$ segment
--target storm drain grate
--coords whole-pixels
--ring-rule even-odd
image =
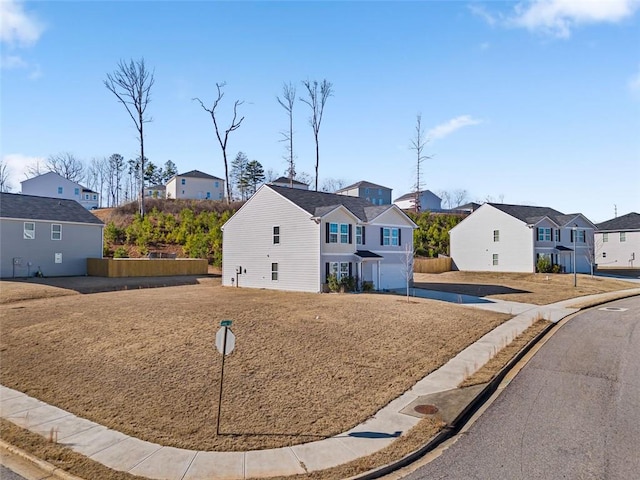
[[[418,405],[414,407],[414,411],[420,414],[429,415],[431,415],[436,413],[440,410],[434,405],[429,404],[425,405]]]

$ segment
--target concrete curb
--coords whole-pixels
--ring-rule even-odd
[[[35,456],[0,439],[0,449],[4,450],[29,462],[47,474],[61,480],[85,480],[80,477],[75,476],[60,468]]]
[[[357,476],[351,477],[346,480],[371,480],[379,478],[409,465],[422,457],[459,432],[462,428],[488,399],[495,393],[504,378],[527,353],[553,329],[557,327],[558,323],[551,323],[518,352],[498,373],[487,385],[465,408],[450,424],[446,426],[423,446],[399,460]],[[570,312],[565,318],[575,314]]]

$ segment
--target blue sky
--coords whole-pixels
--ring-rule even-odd
[[[363,179],[393,188],[394,198],[410,191],[415,182],[415,153],[409,149],[419,112],[428,142],[422,177],[424,187],[436,192],[466,189],[469,200],[548,206],[566,213],[581,212],[596,223],[640,208],[640,0],[484,2],[445,1],[381,2],[308,2],[34,1],[1,0],[1,159],[8,168],[13,191],[18,191],[28,165],[66,151],[87,162],[116,153],[135,159],[138,149],[135,129],[124,108],[103,85],[106,74],[116,69],[117,61],[142,58],[156,73],[149,112],[154,121],[146,125],[145,155],[158,166],[171,158],[181,172],[197,169],[224,178],[222,155],[209,116],[192,98],[213,103],[216,82],[227,82],[219,116],[222,124],[229,122],[234,100],[244,100],[238,112],[245,117],[241,127],[229,136],[228,151],[232,159],[239,150],[281,175],[286,167],[280,133],[289,125],[286,113],[276,100],[284,82],[294,82],[299,96],[303,94],[302,80],[329,80],[335,93],[327,102],[320,131],[320,183],[331,177],[352,183]],[[297,100],[294,110],[294,142],[297,170],[313,174],[315,158],[308,106]]]

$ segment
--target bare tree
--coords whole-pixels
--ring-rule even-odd
[[[457,189],[452,192],[451,196],[451,200],[453,204],[453,208],[458,207],[466,203],[467,203],[468,197],[468,192],[464,189]]]
[[[12,187],[9,181],[10,172],[7,164],[2,160],[0,160],[0,192],[6,193],[11,191]]]
[[[307,104],[311,109],[311,114],[309,122],[313,130],[316,150],[315,177],[315,191],[318,191],[319,151],[319,133],[325,105],[328,98],[333,95],[333,89],[331,83],[324,79],[322,82],[306,80],[302,82],[307,90],[308,98],[301,98],[300,100]]]
[[[216,109],[218,106],[224,95],[222,88],[226,85],[226,81],[221,83],[216,83],[217,93],[217,97],[211,108],[207,108],[199,98],[193,98],[192,100],[198,101],[202,108],[210,114],[215,128],[216,135],[222,151],[225,170],[225,177],[227,193],[227,203],[231,203],[231,186],[229,180],[229,172],[226,148],[228,140],[229,133],[239,128],[244,118],[244,116],[237,121],[237,108],[245,102],[237,100],[234,103],[233,112],[233,116],[229,127],[224,132],[224,140],[221,135],[216,116]]]
[[[143,132],[144,124],[150,122],[151,118],[146,116],[146,110],[151,100],[150,92],[154,82],[154,73],[147,69],[143,58],[137,61],[131,60],[128,64],[121,60],[113,74],[108,74],[104,84],[108,90],[112,92],[125,107],[136,127],[140,144],[141,171],[144,171],[144,137]],[[140,212],[143,218],[145,213],[144,204],[144,182],[141,182],[139,192]]]
[[[100,158],[93,158],[88,168],[87,181],[88,185],[87,186],[96,190],[99,194],[99,207],[103,207],[103,201],[105,186],[108,174],[108,159],[105,157]]]
[[[427,141],[424,136],[424,131],[421,124],[421,114],[417,113],[416,120],[415,135],[412,139],[410,145],[410,150],[413,150],[416,154],[416,182],[414,186],[414,209],[416,213],[421,211],[420,198],[420,194],[422,186],[421,173],[421,166],[424,160],[432,158],[423,154]]]
[[[28,178],[32,178],[41,175],[46,172],[44,169],[43,165],[41,165],[40,160],[36,160],[36,162],[28,166],[26,170],[25,177]]]
[[[323,182],[322,187],[322,191],[326,192],[333,193],[341,189],[346,185],[346,181],[344,179],[336,178],[326,178]]]
[[[48,156],[45,167],[49,172],[53,172],[69,180],[77,183],[81,181],[84,176],[84,165],[82,161],[78,159],[72,154],[68,152],[66,152]]]
[[[288,162],[287,172],[291,188],[293,185],[293,180],[295,177],[295,157],[293,147],[293,109],[296,97],[296,88],[290,83],[285,83],[283,86],[283,98],[277,97],[278,103],[286,110],[289,121],[289,127],[287,131],[281,132],[282,140],[287,143],[286,150],[287,153],[284,157]]]
[[[406,286],[406,294],[407,304],[410,300],[410,288],[413,284],[414,256],[413,239],[406,242],[402,253],[402,259],[401,270]]]

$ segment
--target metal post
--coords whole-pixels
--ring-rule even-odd
[[[228,328],[229,327],[225,326],[223,341],[222,356],[221,373],[219,395],[218,409],[216,431],[216,435],[219,435],[219,430],[221,410],[221,406],[223,387],[224,361],[225,363],[227,336]]]
[[[572,286],[576,287],[577,285],[576,263],[576,245],[577,227],[574,226],[572,229],[573,233],[573,267],[574,285]]]

